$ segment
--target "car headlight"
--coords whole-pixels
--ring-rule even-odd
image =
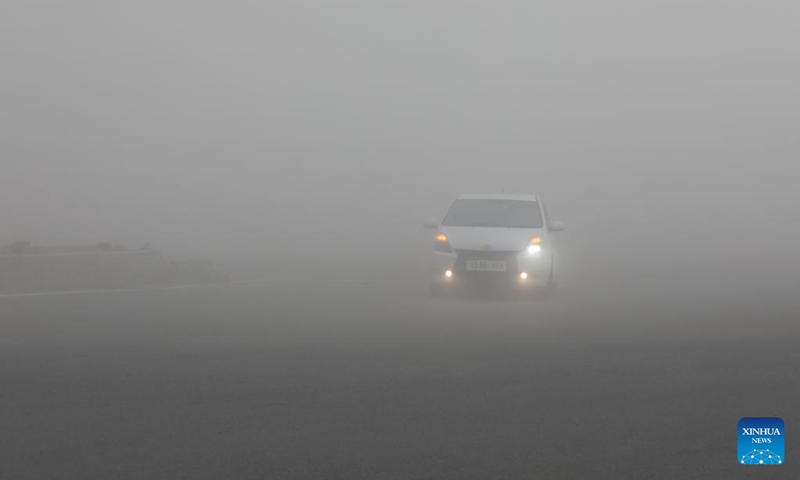
[[[453,251],[450,245],[448,237],[444,234],[440,233],[441,234],[436,235],[434,245],[434,251],[446,252],[449,253]]]
[[[543,239],[538,236],[534,236],[536,237],[532,237],[526,250],[527,254],[537,254],[541,252],[542,248],[541,244],[543,243]]]

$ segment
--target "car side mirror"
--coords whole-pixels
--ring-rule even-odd
[[[430,229],[434,229],[438,228],[439,225],[437,220],[432,218],[427,220],[423,223],[423,227]]]
[[[557,232],[564,231],[566,227],[565,223],[561,221],[551,221],[550,223],[549,230],[553,232]]]

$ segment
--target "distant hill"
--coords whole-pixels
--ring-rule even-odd
[[[147,245],[137,250],[131,250],[119,245],[104,243],[82,246],[39,246],[27,241],[17,241],[0,248],[0,293],[25,293],[126,288],[165,285],[189,285],[228,282],[230,278],[215,270],[211,261],[207,260],[168,261],[163,258],[161,253]]]

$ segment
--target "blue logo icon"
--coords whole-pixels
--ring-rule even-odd
[[[749,465],[778,465],[784,463],[784,421],[779,418],[742,418],[738,424],[738,459],[740,464]]]

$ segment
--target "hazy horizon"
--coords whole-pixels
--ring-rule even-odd
[[[616,1],[603,3],[353,2],[302,4],[295,2],[176,2],[12,4],[5,6],[0,24],[0,50],[4,59],[0,199],[3,206],[0,244],[21,238],[44,244],[116,242],[135,248],[147,241],[175,255],[203,255],[232,268],[289,258],[300,262],[369,264],[393,250],[399,263],[425,255],[430,232],[421,229],[423,219],[442,215],[453,196],[463,192],[522,192],[543,194],[554,218],[565,220],[574,276],[592,262],[682,263],[684,269],[711,269],[695,261],[699,251],[712,264],[771,262],[780,267],[792,253],[798,213],[793,189],[798,144],[794,134],[800,69],[791,55],[800,38],[795,23],[800,6],[787,2],[650,2]]]

